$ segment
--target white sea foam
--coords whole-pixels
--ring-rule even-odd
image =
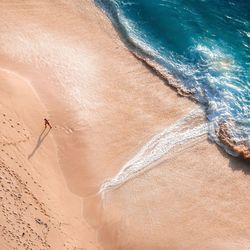
[[[153,163],[158,160],[175,147],[183,144],[190,140],[194,140],[208,133],[208,124],[204,120],[204,112],[200,108],[192,111],[186,116],[164,130],[160,133],[154,136],[149,142],[145,144],[135,156],[124,165],[117,175],[110,179],[105,181],[100,188],[101,194],[109,189],[115,188],[123,184],[127,181],[143,171]]]

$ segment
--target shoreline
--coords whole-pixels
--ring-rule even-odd
[[[188,144],[174,150],[161,159],[154,168],[130,180],[125,185],[109,192],[103,201],[98,194],[101,184],[120,170],[122,165],[132,158],[137,151],[155,134],[174,123],[196,107],[195,103],[179,96],[130,52],[120,40],[107,17],[95,5],[93,1],[58,2],[46,1],[28,2],[23,5],[6,2],[3,6],[4,13],[0,30],[0,66],[30,81],[39,99],[34,94],[27,85],[13,76],[3,78],[0,84],[2,105],[7,109],[9,118],[1,124],[1,138],[9,143],[26,140],[0,152],[0,157],[5,159],[9,170],[1,168],[5,188],[1,197],[5,195],[10,187],[8,177],[15,184],[15,175],[20,176],[26,192],[21,192],[25,203],[24,213],[19,214],[19,205],[10,198],[3,202],[4,210],[0,225],[6,225],[5,214],[9,219],[17,213],[27,226],[28,232],[23,236],[17,219],[10,222],[8,234],[1,226],[1,233],[5,233],[5,238],[0,241],[0,247],[5,248],[11,243],[14,248],[21,244],[28,244],[39,250],[45,248],[38,238],[28,239],[28,234],[34,232],[53,249],[71,249],[75,248],[100,249],[163,249],[167,247],[171,249],[215,249],[219,246],[225,246],[233,241],[237,247],[248,247],[249,232],[243,228],[248,228],[248,208],[250,203],[247,191],[250,183],[246,164],[225,154],[204,138],[198,143]],[[44,117],[48,118],[53,128],[41,141]],[[48,215],[54,217],[50,221],[40,213],[40,209],[36,204],[43,204]],[[42,234],[41,228],[46,227],[45,222],[50,230],[47,236]],[[18,130],[15,126],[21,126],[26,132],[29,140]],[[19,191],[13,190],[14,197]],[[13,164],[15,158],[18,165]]]
[[[152,73],[156,75],[166,83],[166,85],[172,88],[176,91],[179,96],[187,98],[199,105],[205,107],[195,99],[192,92],[185,89],[184,85],[179,82],[181,81],[174,77],[171,73],[166,71],[159,63],[155,62],[151,55],[141,49],[126,32],[124,37],[121,33],[117,24],[113,20],[112,14],[104,7],[102,3],[97,3],[97,0],[94,0],[96,7],[100,9],[107,17],[111,23],[117,34],[121,40],[125,45],[130,52],[139,60],[145,63],[145,67],[147,67]],[[237,144],[230,134],[228,132],[223,134],[216,132],[221,130],[221,124],[214,132],[217,137],[218,141],[210,139],[212,143],[216,143],[219,146],[227,153],[234,157],[241,158],[249,162],[250,158],[250,148],[243,143]],[[228,149],[238,155],[231,154]],[[223,124],[229,125],[225,120]]]
[[[216,134],[219,141],[219,145],[216,141],[214,141],[210,138],[208,138],[212,141],[210,142],[215,143],[219,146],[227,153],[231,156],[245,160],[246,162],[250,161],[250,148],[248,147],[243,143],[236,143],[236,142],[232,137],[229,132],[228,126],[229,124],[225,121],[216,129],[215,130],[215,134]],[[166,84],[175,90],[179,96],[184,97],[189,99],[198,105],[202,107],[204,107],[205,106],[200,103],[193,97],[193,93],[184,89],[182,85],[179,85],[177,79],[175,79],[162,68],[161,67],[161,66],[156,63],[152,62],[150,59],[144,58],[135,52],[131,51],[138,60],[140,60],[153,71],[153,73],[160,77],[160,78],[166,82]],[[236,155],[238,156],[233,155],[232,153],[238,154]],[[231,155],[228,149],[232,152]],[[205,107],[204,110],[206,110]]]

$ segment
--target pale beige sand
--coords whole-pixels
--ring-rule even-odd
[[[1,217],[1,232],[3,236],[0,245],[5,249],[16,247],[24,250],[28,243],[32,249],[46,249],[48,243],[54,249],[95,249],[99,248],[96,235],[104,249],[202,249],[202,247],[210,249],[244,249],[249,247],[248,234],[250,223],[248,211],[250,203],[247,192],[250,185],[248,173],[241,170],[247,168],[246,164],[228,157],[205,139],[198,145],[191,145],[180,151],[167,155],[166,160],[157,167],[129,182],[120,188],[107,194],[105,204],[101,204],[98,196],[85,197],[95,194],[104,180],[115,175],[121,167],[149,138],[193,109],[196,105],[187,99],[178,97],[176,93],[168,87],[129,52],[119,39],[108,20],[94,5],[91,0],[77,1],[2,1],[0,3],[0,67],[9,71],[1,70],[1,113],[6,114],[1,123],[1,139],[7,143],[1,145],[2,175],[18,175],[23,184],[11,185],[11,188],[21,186],[29,194],[22,198],[24,209],[12,198],[5,199]],[[40,143],[37,141],[43,129],[43,116],[49,116],[53,128]],[[9,192],[14,196],[18,192],[5,186],[2,196]],[[98,229],[97,233],[87,225],[86,220]],[[26,130],[18,133],[17,123]],[[22,237],[22,229],[27,231]],[[38,142],[39,147],[34,151]]]
[[[52,135],[53,132],[48,129],[45,130],[42,122],[43,118],[47,113],[44,106],[37,96],[29,82],[12,72],[0,69],[0,90],[1,94],[0,115],[1,119],[0,128],[0,199],[1,203],[0,208],[0,249],[84,249],[98,249],[98,244],[96,241],[96,234],[87,223],[82,216],[82,200],[69,191],[65,182],[57,157],[57,147]]]
[[[105,196],[105,205],[102,212],[104,219],[104,227],[100,234],[102,243],[109,249],[228,249],[249,249],[250,245],[249,221],[250,215],[249,209],[250,199],[249,195],[250,177],[249,166],[234,159],[228,158],[215,147],[204,140],[197,144],[191,144],[188,149],[170,154],[166,159],[151,170],[133,179],[114,191],[108,191]]]

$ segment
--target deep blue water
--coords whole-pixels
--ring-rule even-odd
[[[124,0],[96,0],[97,4],[103,8],[126,41],[133,43],[138,51],[142,52],[145,57],[149,57],[162,66],[181,81],[185,89],[193,92],[195,99],[207,108],[207,116],[210,123],[210,136],[216,141],[214,130],[220,123],[225,121],[231,124],[231,134],[237,141],[242,140],[250,147],[250,0]]]

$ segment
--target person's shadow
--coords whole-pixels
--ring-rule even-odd
[[[29,160],[34,154],[35,154],[37,150],[40,146],[49,133],[51,129],[50,127],[49,130],[48,129],[46,133],[45,134],[46,129],[45,127],[38,138],[37,142],[35,147],[31,153],[28,157]]]

